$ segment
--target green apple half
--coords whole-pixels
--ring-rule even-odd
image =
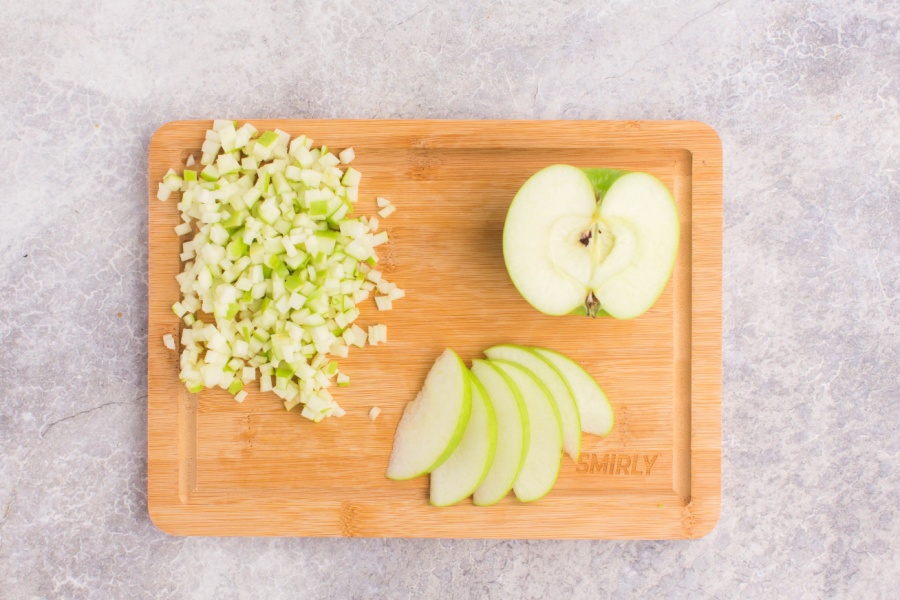
[[[435,362],[427,376],[423,387],[415,399],[407,405],[396,430],[392,452],[387,471],[387,477],[396,480],[411,479],[431,472],[445,462],[455,450],[463,436],[470,417],[472,401],[471,376],[463,362],[453,350],[447,348]]]
[[[493,461],[497,440],[497,422],[492,404],[483,386],[473,375],[468,374],[472,385],[472,406],[469,420],[462,438],[454,451],[447,460],[432,472],[430,478],[430,503],[435,506],[448,506],[454,504],[467,497],[483,482]]]
[[[539,311],[551,315],[586,314],[592,317],[605,314],[619,319],[629,319],[641,315],[653,305],[664,289],[674,267],[680,233],[679,218],[673,197],[664,184],[650,174],[607,169],[582,169],[567,165],[553,165],[543,169],[528,179],[515,196],[507,214],[503,235],[503,253],[509,275],[522,296]]]

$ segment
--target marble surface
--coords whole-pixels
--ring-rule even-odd
[[[6,4],[0,48],[0,199],[0,544],[0,595],[4,598],[506,597],[545,598],[652,597],[894,598],[900,577],[900,468],[900,235],[898,168],[900,34],[897,3],[879,1],[511,2],[285,2],[171,2],[33,0]],[[146,502],[147,143],[154,129],[168,120],[219,115],[250,117],[698,119],[720,132],[725,152],[723,503],[720,525],[707,537],[693,542],[543,542],[173,538],[158,531],[148,520]]]

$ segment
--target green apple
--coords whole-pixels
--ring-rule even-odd
[[[545,385],[556,405],[561,419],[563,432],[563,444],[565,451],[577,463],[580,454],[582,429],[578,409],[569,386],[558,370],[532,349],[514,345],[498,345],[483,351],[491,359],[501,359],[516,363],[530,371]]]
[[[567,165],[554,165],[543,169],[528,179],[515,196],[507,214],[503,235],[503,253],[509,275],[522,296],[538,310],[549,315],[576,313],[597,316],[603,314],[622,319],[635,318],[649,309],[663,291],[674,267],[680,231],[677,209],[671,193],[657,178],[645,173],[603,169],[581,169]]]
[[[571,391],[579,413],[582,431],[600,436],[605,436],[612,430],[614,419],[612,408],[604,392],[592,377],[576,362],[564,355],[549,349],[535,347],[531,349],[553,366],[565,379]]]
[[[472,405],[470,417],[463,436],[455,450],[446,461],[431,473],[430,484],[430,503],[436,506],[446,506],[454,504],[467,497],[483,482],[493,461],[497,440],[497,423],[492,404],[487,393],[481,383],[472,375],[468,374],[472,387]]]
[[[520,391],[527,411],[530,427],[528,448],[524,463],[512,489],[521,502],[531,502],[540,499],[550,491],[555,483],[560,469],[563,444],[562,426],[558,410],[547,389],[533,373],[519,365],[505,360],[491,359],[491,363],[495,365],[509,377]]]
[[[512,488],[520,473],[525,461],[530,437],[530,426],[524,401],[518,389],[509,377],[500,369],[488,361],[475,359],[472,365],[472,374],[482,385],[494,409],[497,427],[497,439],[495,453],[487,474],[483,481],[474,491],[473,500],[476,505],[485,506],[495,504],[504,498]]]
[[[432,472],[450,457],[462,438],[470,416],[472,401],[472,394],[469,372],[460,358],[453,350],[447,348],[435,362],[427,376],[423,387],[415,399],[407,405],[396,430],[392,452],[387,471],[387,477],[396,480],[406,480]]]

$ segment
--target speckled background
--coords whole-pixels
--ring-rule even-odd
[[[3,598],[516,597],[532,598],[667,597],[895,598],[900,577],[900,468],[900,260],[898,163],[900,44],[897,4],[889,1],[499,2],[463,8],[461,2],[246,2],[30,1],[5,3],[0,50],[0,411],[0,594]],[[718,529],[700,541],[635,543],[174,538],[157,531],[146,515],[147,144],[154,129],[168,120],[216,116],[252,117],[698,119],[718,129],[725,149],[723,507]]]

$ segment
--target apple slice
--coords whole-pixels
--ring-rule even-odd
[[[567,165],[553,165],[538,172],[525,182],[514,198],[507,214],[503,236],[504,259],[511,279],[523,297],[539,311],[553,315],[577,313],[593,316],[603,314],[622,319],[636,318],[652,306],[664,289],[674,267],[680,232],[679,218],[673,197],[664,184],[650,174],[606,169],[581,169]]]
[[[552,489],[559,473],[563,443],[562,426],[558,410],[547,389],[535,375],[518,364],[497,358],[490,361],[504,372],[515,384],[521,394],[527,411],[530,428],[528,448],[524,464],[513,486],[513,490],[517,498],[523,502],[531,502],[540,499]]]
[[[503,371],[488,361],[475,359],[471,369],[474,376],[482,385],[494,409],[497,427],[497,439],[495,453],[487,474],[483,481],[474,491],[473,500],[476,505],[485,506],[497,503],[509,493],[518,477],[526,458],[530,436],[530,428],[527,412],[521,395],[514,383]]]
[[[592,377],[577,363],[563,354],[545,348],[533,347],[533,351],[546,360],[559,372],[566,381],[577,405],[581,426],[584,432],[600,436],[605,436],[612,430],[614,419],[612,408],[604,392]]]
[[[459,356],[452,349],[446,349],[435,362],[427,376],[423,387],[415,399],[407,405],[396,430],[393,448],[387,471],[387,477],[396,480],[406,480],[429,473],[438,467],[453,453],[463,435],[470,416],[472,395],[469,373]]]
[[[578,409],[572,394],[565,380],[556,368],[532,349],[521,346],[511,345],[498,345],[483,351],[491,359],[501,359],[516,363],[530,371],[545,385],[551,397],[555,402],[561,419],[563,434],[563,444],[565,451],[576,463],[580,455],[582,429],[580,421]]]
[[[497,423],[492,405],[487,393],[481,383],[469,373],[472,392],[472,408],[468,423],[460,443],[448,459],[431,473],[430,484],[430,503],[436,506],[448,506],[456,503],[472,494],[485,478],[492,463],[497,443]]]

